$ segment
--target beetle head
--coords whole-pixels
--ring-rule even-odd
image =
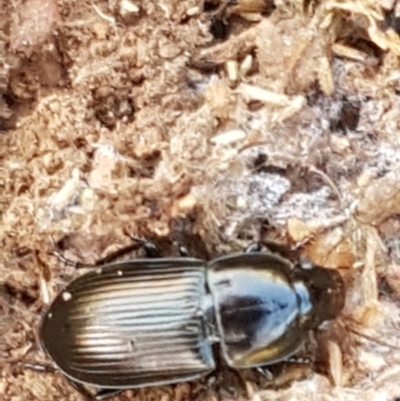
[[[341,276],[337,270],[319,267],[320,266],[311,266],[313,267],[295,269],[295,281],[302,281],[307,288],[313,307],[310,316],[309,323],[312,329],[318,327],[322,322],[336,318],[343,309],[345,301],[345,285]]]

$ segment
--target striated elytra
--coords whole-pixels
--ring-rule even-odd
[[[99,390],[93,398],[102,400],[123,390],[190,381],[206,375],[215,369],[213,344],[218,341],[223,358],[231,368],[240,369],[264,366],[286,359],[297,351],[302,344],[308,331],[316,328],[324,321],[335,318],[344,306],[345,290],[343,281],[337,271],[315,266],[306,268],[274,253],[250,252],[217,258],[209,262],[189,257],[140,259],[104,265],[77,278],[58,295],[43,318],[40,331],[42,347],[76,388],[87,396],[92,395],[83,387],[88,384]]]

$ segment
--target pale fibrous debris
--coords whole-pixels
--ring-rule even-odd
[[[57,193],[50,197],[48,202],[50,207],[55,213],[59,213],[63,211],[67,206],[72,204],[77,196],[81,186],[80,176],[80,172],[77,168],[72,171],[72,176]]]
[[[246,20],[253,23],[258,22],[262,20],[262,16],[258,13],[240,13],[240,16]]]
[[[242,130],[234,130],[222,133],[215,136],[210,140],[212,144],[219,145],[228,145],[239,142],[240,141],[246,138],[246,133]]]
[[[240,64],[239,68],[240,74],[244,77],[248,74],[251,69],[253,65],[253,59],[252,55],[248,54],[249,55],[246,55],[242,62]]]
[[[93,8],[100,18],[112,25],[115,25],[116,23],[115,18],[103,12],[100,7],[95,4],[92,5]]]
[[[312,230],[308,227],[308,225],[299,219],[295,218],[289,218],[287,223],[288,229],[288,233],[292,240],[296,243],[301,242],[312,237],[314,235]]]
[[[282,225],[286,224],[289,218],[297,218],[304,221],[315,219],[315,218],[326,219],[333,217],[336,213],[334,209],[326,207],[327,198],[330,196],[331,192],[328,187],[322,187],[321,189],[312,193],[296,193],[290,196],[280,204],[276,211],[274,209],[272,216],[273,221],[277,224]]]
[[[199,6],[195,6],[190,8],[186,11],[186,14],[190,17],[194,16],[200,13],[201,10]]]
[[[335,54],[342,57],[348,58],[352,60],[363,62],[367,60],[368,56],[366,53],[356,49],[350,47],[339,43],[336,43],[332,45],[332,49]]]
[[[388,176],[374,180],[371,184],[365,187],[362,198],[361,198],[357,208],[358,217],[363,221],[369,221],[375,224],[379,224],[389,217],[400,214],[400,183],[399,172],[392,177]]]
[[[239,77],[239,66],[237,61],[235,60],[230,60],[226,62],[226,68],[229,81],[233,84],[234,84],[238,81]]]
[[[45,305],[49,305],[50,301],[49,291],[48,290],[46,281],[42,276],[40,279],[40,286],[41,294],[43,302]]]
[[[364,368],[372,372],[375,372],[380,370],[385,367],[386,363],[383,357],[377,353],[364,351],[365,350],[361,350],[358,355],[358,359],[360,363],[364,366]]]
[[[80,203],[83,208],[86,212],[93,212],[96,206],[97,198],[96,194],[94,190],[90,188],[84,188],[81,193],[80,196]]]
[[[332,341],[328,341],[327,347],[328,353],[329,362],[330,374],[333,380],[335,386],[343,386],[343,362],[342,353],[339,346],[336,342]]]
[[[379,5],[384,9],[389,11],[392,10],[396,2],[397,4],[397,0],[379,0]]]
[[[334,82],[333,75],[332,71],[330,67],[330,59],[329,61],[327,57],[321,57],[319,61],[320,67],[319,65],[318,72],[318,81],[320,85],[321,89],[326,96],[331,96],[333,93],[335,88],[334,87]]]
[[[171,214],[173,218],[186,216],[192,212],[194,210],[198,203],[197,199],[191,194],[189,194],[177,200],[172,207],[171,212]]]
[[[126,15],[124,14],[137,13],[140,11],[140,7],[133,2],[129,0],[121,0],[120,5],[121,15],[124,16]]]
[[[255,100],[261,101],[276,106],[287,107],[293,104],[300,103],[304,103],[305,99],[301,96],[296,97],[292,98],[286,95],[269,91],[259,87],[246,84],[240,84],[237,90],[242,95],[244,99],[248,101]]]

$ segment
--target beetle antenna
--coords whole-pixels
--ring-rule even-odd
[[[375,343],[395,350],[400,350],[400,346],[397,346],[393,344],[389,343],[385,341],[372,336],[361,332],[356,329],[350,327],[346,327],[347,330],[358,336]],[[353,323],[357,325],[361,325],[359,323],[350,318],[346,318],[349,320]]]
[[[56,248],[57,248],[56,244],[53,238],[51,236],[49,240],[50,242],[51,251],[49,253],[54,256],[62,262],[67,265],[71,266],[75,268],[79,267],[80,264],[77,262],[72,261],[63,256]]]

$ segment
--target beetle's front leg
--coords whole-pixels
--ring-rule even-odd
[[[293,249],[286,245],[269,240],[264,240],[252,243],[244,249],[244,253],[260,252],[264,246],[266,248],[267,252],[277,254],[284,258],[291,260],[296,260],[298,256],[297,252]]]
[[[261,251],[263,246],[267,249],[268,252],[273,253],[277,253],[283,256],[287,256],[292,255],[293,251],[288,247],[285,245],[277,243],[273,241],[267,240],[263,240],[265,241],[251,243],[251,244],[247,246],[244,250],[244,253],[248,253],[259,252]]]
[[[253,243],[252,243],[245,248],[243,252],[246,253],[250,253],[257,252],[261,251],[261,245],[257,242]]]

